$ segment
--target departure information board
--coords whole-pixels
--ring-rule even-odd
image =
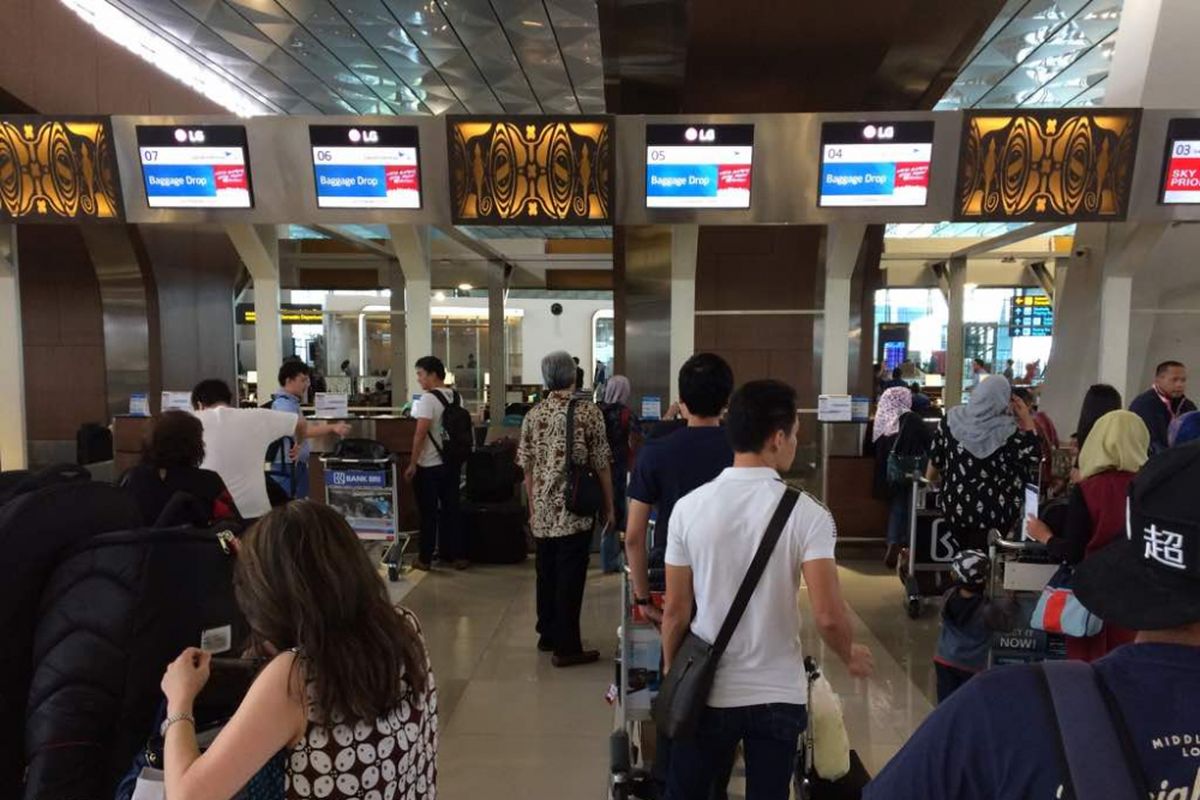
[[[1171,119],[1168,125],[1167,149],[1161,196],[1161,202],[1165,204],[1200,204],[1200,119]]]
[[[647,161],[646,170],[646,206],[650,208],[703,208],[746,209],[750,207],[754,126],[750,124],[676,125],[648,124],[646,128]]]
[[[933,121],[875,123],[863,122],[827,122],[822,125],[822,142],[819,205],[825,207],[902,206],[926,206],[934,127]]]
[[[318,208],[393,209],[419,209],[421,205],[419,167],[418,128],[411,126],[384,126],[366,127],[315,125],[309,127]]]
[[[237,125],[207,125],[182,127],[166,125],[137,126],[136,131],[140,161],[148,205],[152,208],[252,208],[253,200],[245,128]]]

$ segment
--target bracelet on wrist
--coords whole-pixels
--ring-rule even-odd
[[[170,715],[164,720],[160,728],[160,736],[165,739],[168,731],[175,723],[182,722],[188,722],[195,728],[196,722],[192,713],[185,712]]]

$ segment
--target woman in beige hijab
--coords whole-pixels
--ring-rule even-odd
[[[1040,520],[1030,520],[1029,532],[1032,537],[1046,544],[1052,555],[1068,564],[1077,564],[1125,534],[1126,520],[1126,501],[1130,483],[1147,459],[1150,435],[1139,415],[1118,409],[1099,418],[1086,440],[1079,457],[1081,481],[1071,489],[1063,530],[1056,532]],[[1095,636],[1082,639],[1068,638],[1067,646],[1069,658],[1093,661],[1116,647],[1133,640],[1133,632],[1108,624]]]

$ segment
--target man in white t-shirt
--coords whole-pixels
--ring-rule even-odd
[[[424,393],[413,405],[412,414],[417,421],[412,448],[413,457],[405,473],[405,478],[413,483],[420,515],[419,555],[412,565],[419,570],[430,570],[436,548],[442,561],[452,563],[455,569],[463,570],[468,566],[460,508],[460,490],[461,464],[446,464],[440,451],[443,435],[442,421],[447,404],[462,403],[456,391],[445,386],[446,371],[443,362],[435,356],[426,356],[416,362],[416,377]]]
[[[268,479],[264,470],[266,450],[272,442],[286,436],[294,438],[299,445],[309,433],[309,427],[304,417],[295,413],[265,409],[241,409],[232,407],[233,399],[229,386],[221,380],[209,379],[197,384],[192,393],[193,412],[201,421],[204,427],[205,456],[201,467],[218,473],[229,490],[241,515],[247,519],[257,519],[271,510],[266,483]],[[339,435],[345,435],[349,429],[343,422],[330,429]]]
[[[840,591],[834,555],[836,529],[831,515],[825,507],[804,493],[799,499],[717,667],[714,684],[695,736],[672,742],[667,800],[690,800],[707,796],[717,768],[731,759],[739,741],[745,746],[747,796],[788,799],[799,737],[806,725],[807,683],[801,650],[798,594],[803,576],[820,636],[858,678],[869,676],[874,668],[871,653],[865,646],[854,644],[851,626]],[[798,422],[794,389],[777,381],[754,381],[734,392],[725,426],[735,453],[734,466],[677,502],[670,519],[666,557],[666,605],[663,622],[664,664],[668,670],[688,631],[710,643],[715,640],[785,489],[778,471],[790,469],[796,454]]]

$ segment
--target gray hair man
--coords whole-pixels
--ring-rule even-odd
[[[563,667],[594,662],[600,657],[597,650],[583,650],[580,620],[595,515],[574,514],[567,506],[568,464],[576,465],[582,473],[590,470],[601,487],[603,497],[599,515],[606,526],[614,518],[613,491],[610,469],[611,454],[601,410],[591,402],[572,398],[577,379],[575,362],[568,353],[557,350],[542,360],[542,372],[548,395],[525,416],[517,458],[525,471],[532,532],[536,542],[538,649],[553,652],[553,665]],[[572,428],[571,442],[567,440],[568,417]]]

